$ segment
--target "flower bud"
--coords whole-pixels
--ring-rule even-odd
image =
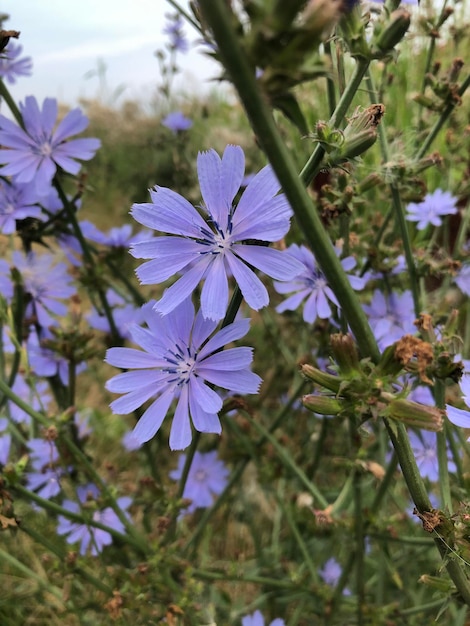
[[[434,576],[423,574],[417,581],[424,584],[441,593],[446,594],[450,594],[455,592],[455,588],[451,581],[443,578],[440,576]]]
[[[405,399],[398,398],[391,401],[385,411],[386,416],[402,422],[409,426],[435,432],[441,431],[443,427],[443,411],[435,407],[428,406]]]
[[[350,375],[358,372],[360,369],[359,359],[355,343],[351,336],[339,333],[331,335],[330,339],[332,349],[335,360],[339,367],[341,374]]]
[[[349,119],[348,124],[343,133],[343,140],[334,152],[331,153],[330,160],[331,165],[340,163],[358,156],[364,152],[374,144],[377,138],[377,127],[381,120],[385,112],[385,108],[383,104],[374,104],[364,109],[358,108],[352,117]]]
[[[313,381],[319,385],[336,393],[339,391],[341,383],[341,379],[337,376],[324,372],[312,366],[307,364],[303,364],[300,368],[303,375],[308,379]]]
[[[320,395],[309,394],[302,397],[302,404],[309,410],[322,415],[327,415],[331,416],[339,414],[343,408],[342,403],[334,398]]]
[[[385,53],[390,52],[402,39],[408,30],[411,22],[411,16],[410,12],[403,8],[399,8],[390,15],[390,21],[386,24],[381,32],[374,33],[375,37],[372,43],[372,48],[374,52],[378,49],[376,56],[381,56]]]

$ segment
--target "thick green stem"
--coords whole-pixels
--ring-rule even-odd
[[[336,255],[329,236],[326,232],[306,190],[296,172],[294,163],[279,133],[268,105],[259,90],[251,67],[233,30],[229,14],[223,0],[201,0],[200,4],[207,22],[211,27],[225,65],[239,93],[258,139],[266,153],[289,201],[306,239],[311,247],[319,264],[344,311],[361,351],[365,355],[371,355],[374,360],[378,360],[379,354],[376,342],[358,299]],[[338,104],[335,120],[341,116],[341,112],[347,108],[345,94],[351,90],[346,91]],[[366,68],[359,61],[356,71],[356,76],[360,75],[361,80]],[[357,68],[362,68],[360,73]]]

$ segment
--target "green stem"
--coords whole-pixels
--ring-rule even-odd
[[[433,127],[418,151],[414,159],[418,161],[425,156],[433,142],[437,136],[454,109],[457,105],[457,101],[451,101],[444,109]],[[458,91],[458,94],[461,98],[470,84],[470,75],[468,75],[461,85]]]
[[[289,453],[265,427],[259,422],[254,419],[245,411],[244,415],[247,420],[274,448],[283,464],[290,469],[313,497],[315,500],[315,506],[325,509],[328,507],[328,502],[317,488],[314,483],[311,482],[303,471],[295,462]]]
[[[39,505],[41,508],[57,515],[61,515],[75,522],[103,530],[107,532],[118,540],[124,543],[132,543],[127,536],[106,525],[87,517],[82,514],[72,512],[65,508],[50,500],[42,498],[35,493],[27,489],[20,484],[16,484],[11,487],[12,491],[16,492],[28,501],[32,501]]]
[[[73,233],[80,245],[86,266],[92,271],[95,266],[90,250],[79,225],[76,215],[75,207],[69,200],[62,187],[57,175],[56,175],[53,182],[54,186],[58,192],[61,201],[66,211],[67,217],[71,225]],[[122,340],[117,330],[111,308],[109,304],[105,293],[101,286],[97,283],[96,290],[99,298],[109,324],[113,341],[117,344],[121,344]]]
[[[447,440],[446,432],[447,426],[444,420],[443,430],[436,433],[437,437],[437,449],[439,480],[439,484],[443,508],[445,509],[447,514],[452,514],[452,504],[450,483],[448,465]],[[445,409],[445,387],[442,380],[436,379],[434,387],[434,395],[437,408]]]
[[[396,182],[392,181],[389,185],[392,199],[392,204],[402,240],[405,256],[409,277],[409,283],[413,297],[414,307],[416,317],[420,316],[421,310],[419,291],[419,284],[414,260],[414,256],[408,230],[408,226],[405,217],[405,213],[398,187]],[[388,163],[389,157],[388,143],[384,121],[382,120],[377,128],[383,161]],[[366,78],[371,104],[376,103],[378,98],[374,82],[370,71],[368,71]]]
[[[63,592],[57,587],[48,581],[14,557],[10,552],[0,549],[0,559],[3,564],[7,563],[26,576],[27,579],[34,580],[43,588],[57,598],[62,603],[64,603]],[[3,576],[5,576],[5,572],[3,570]]]
[[[139,536],[134,526],[120,508],[107,486],[96,471],[86,455],[82,451],[71,439],[62,432],[59,431],[58,435],[60,440],[72,454],[76,461],[79,461],[86,471],[89,477],[93,480],[103,493],[107,501],[129,534],[133,539],[134,545],[145,555],[148,551],[148,546],[144,539]],[[4,381],[0,379],[0,391],[11,400],[37,422],[43,426],[48,427],[52,424],[51,420],[42,414],[36,411],[12,391]]]
[[[281,498],[276,497],[279,506],[283,512],[289,526],[296,542],[303,557],[303,561],[306,565],[308,570],[309,570],[312,582],[318,582],[318,569],[315,565],[311,557],[311,553],[304,540],[298,528],[288,504],[284,503]]]
[[[0,97],[4,99],[12,114],[15,118],[20,126],[24,129],[24,124],[20,110],[11,96],[3,80],[0,78]]]
[[[59,558],[61,562],[65,562],[67,556],[66,551],[62,550],[55,544],[32,528],[29,527],[22,522],[19,527],[21,531],[30,536],[33,540],[47,548],[48,551],[54,554]],[[87,570],[75,564],[70,564],[71,569],[95,588],[99,589],[110,596],[112,595],[112,588],[105,584],[101,579],[94,576]]]
[[[363,354],[371,356],[377,362],[379,354],[375,339],[356,295],[336,255],[329,236],[326,232],[306,190],[299,179],[292,158],[279,133],[268,105],[259,91],[252,70],[233,29],[227,8],[223,0],[201,0],[199,4],[212,30],[218,45],[220,54],[244,105],[258,139],[269,159],[287,197],[306,238],[312,249],[319,264],[347,317],[349,324]],[[354,85],[350,83],[343,95],[332,119],[335,125],[344,113],[369,63],[359,61],[356,68]]]
[[[424,513],[432,510],[432,506],[420,475],[409,441],[404,425],[395,421],[392,425],[386,418],[384,421],[398,457],[407,486],[411,496],[419,512]],[[445,563],[448,572],[451,578],[458,590],[464,602],[470,606],[470,589],[469,582],[463,570],[458,562],[449,558],[449,549],[446,537],[437,536],[433,539]]]

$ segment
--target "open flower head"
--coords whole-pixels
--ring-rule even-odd
[[[470,372],[466,371],[465,372],[459,384],[462,392],[462,398],[467,408],[468,409],[461,409],[448,404],[446,404],[446,410],[449,421],[455,425],[462,428],[470,429]]]
[[[416,330],[413,300],[411,292],[408,290],[400,294],[393,292],[384,295],[381,290],[375,290],[371,302],[363,307],[365,311],[375,337],[381,350],[397,341],[406,334],[413,334]]]
[[[68,139],[72,136],[81,132],[88,126],[88,119],[78,108],[68,112],[55,129],[58,113],[57,100],[46,97],[41,110],[34,96],[28,96],[20,107],[24,124],[24,128],[0,114],[0,143],[3,147],[0,151],[0,163],[4,165],[0,170],[2,176],[13,176],[18,183],[34,183],[37,191],[41,195],[47,194],[58,166],[66,172],[76,175],[82,166],[75,159],[90,160],[101,145],[98,139],[90,138]]]
[[[10,40],[7,46],[0,57],[0,78],[1,78],[11,84],[15,84],[18,77],[31,75],[32,71],[32,59],[28,56],[21,56],[23,49],[21,45]]]
[[[281,294],[294,293],[276,307],[277,312],[283,312],[287,310],[295,310],[305,301],[303,312],[303,319],[308,323],[313,323],[317,319],[329,319],[332,314],[331,304],[340,307],[337,299],[321,269],[320,269],[312,252],[303,245],[292,244],[288,249],[288,253],[302,264],[302,270],[294,279],[287,282],[274,282],[274,289]],[[353,275],[348,275],[352,287],[358,291],[366,285],[364,280]],[[341,260],[342,267],[347,272],[353,269],[356,264],[355,259],[350,256]]]
[[[246,187],[237,206],[232,205],[242,182],[244,173],[244,153],[240,147],[228,145],[221,159],[214,150],[198,154],[198,175],[207,219],[203,219],[199,211],[180,195],[168,188],[156,187],[151,192],[152,203],[136,204],[132,207],[132,215],[139,222],[148,227],[169,234],[132,245],[131,252],[136,258],[153,259],[139,266],[137,273],[143,284],[159,284],[179,272],[183,274],[163,295],[156,305],[156,310],[166,315],[190,296],[200,282],[204,280],[201,295],[201,309],[204,317],[213,320],[221,320],[225,314],[229,296],[228,275],[233,275],[248,305],[256,311],[269,303],[268,291],[250,267],[254,267],[276,280],[290,280],[303,269],[302,264],[289,255],[260,243],[278,241],[288,232],[292,211],[284,195],[277,195],[280,187],[270,165],[263,168]]]
[[[417,432],[411,431],[409,434],[410,442],[421,476],[432,481],[439,481],[439,468],[437,452],[437,448],[436,433],[423,430]],[[456,471],[456,466],[452,459],[451,451],[447,447],[448,469],[451,473]]]
[[[16,230],[16,220],[22,220],[28,218],[35,218],[39,219],[43,216],[41,208],[37,203],[37,196],[33,188],[29,185],[12,182],[11,184],[1,180],[0,185],[0,232],[6,235],[13,234]]]
[[[173,399],[177,399],[170,435],[170,449],[184,449],[192,441],[191,422],[199,432],[220,433],[221,427],[218,415],[223,403],[221,398],[207,383],[242,394],[257,392],[261,379],[248,369],[252,359],[252,349],[247,347],[236,347],[221,351],[223,346],[239,339],[248,332],[249,320],[244,319],[230,324],[210,337],[216,326],[216,322],[204,318],[200,310],[195,317],[193,303],[188,299],[166,316],[162,316],[155,311],[152,302],[144,306],[144,317],[148,329],[136,325],[131,331],[132,340],[144,350],[115,347],[107,350],[106,361],[114,366],[131,370],[113,377],[106,385],[108,391],[125,394],[111,403],[111,408],[115,414],[128,414],[150,399],[155,398],[140,419],[133,431],[136,438],[140,443],[146,442],[156,434],[169,410]]]
[[[71,544],[80,542],[79,553],[84,556],[89,550],[92,556],[97,556],[104,548],[112,543],[112,535],[105,530],[85,523],[74,522],[59,514],[57,531],[58,535],[65,535],[67,542]],[[110,506],[100,510],[97,506],[91,516],[93,521],[98,522],[117,532],[124,534],[125,528],[115,512]],[[82,487],[77,489],[78,500],[82,503],[89,502],[97,498],[99,493],[95,485],[91,485],[86,488]],[[62,503],[62,507],[75,514],[79,514],[83,511],[79,503],[70,500],[66,500]],[[117,504],[128,518],[126,510],[133,504],[131,498],[124,496],[116,499]]]
[[[422,203],[410,203],[407,207],[407,214],[406,219],[417,223],[417,230],[423,230],[429,225],[437,227],[442,224],[442,216],[457,214],[456,199],[450,193],[438,189],[432,193],[427,194]]]
[[[165,116],[162,121],[162,125],[163,125],[171,131],[176,134],[183,131],[187,130],[192,127],[193,123],[191,119],[187,118],[181,111],[174,111]]]
[[[27,308],[26,315],[36,318],[40,326],[45,328],[58,323],[50,314],[58,316],[65,315],[68,306],[60,300],[71,297],[76,291],[71,282],[71,278],[67,272],[67,266],[63,263],[55,263],[54,255],[30,253],[24,256],[20,251],[14,251],[13,256],[13,263],[21,275],[23,281],[24,289],[30,296],[30,302]]]
[[[197,508],[206,508],[212,505],[215,496],[221,494],[228,482],[229,471],[223,462],[217,457],[217,451],[215,451],[204,453],[196,451],[189,470],[183,494],[183,498],[191,500],[191,504],[186,509],[182,511],[182,515],[192,514]],[[170,472],[170,477],[174,480],[179,480],[181,479],[187,455],[183,454],[179,457],[177,469]]]

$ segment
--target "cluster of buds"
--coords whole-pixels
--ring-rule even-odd
[[[402,422],[406,425],[432,431],[441,431],[443,424],[443,412],[435,407],[427,406],[407,399],[404,392],[396,392],[396,378],[404,369],[403,356],[396,350],[400,341],[386,349],[379,363],[374,366],[369,359],[360,360],[353,340],[350,335],[336,334],[331,337],[332,350],[338,371],[337,375],[327,373],[307,364],[301,366],[301,371],[306,378],[313,381],[320,389],[320,394],[309,394],[303,397],[303,403],[306,408],[318,414],[349,418],[354,417],[360,424],[371,418],[383,417]]]
[[[370,13],[362,11],[360,4],[353,8],[350,12],[346,13],[340,23],[340,31],[353,57],[371,60],[376,59],[384,59],[393,57],[394,49],[408,31],[411,21],[411,15],[409,11],[399,5],[399,0],[388,0],[384,4],[380,13],[374,22],[372,38],[368,41],[366,30],[370,20]]]
[[[429,110],[440,112],[449,105],[454,106],[459,106],[462,101],[460,93],[460,84],[457,82],[464,63],[463,59],[459,58],[455,58],[448,69],[443,74],[441,71],[441,65],[438,61],[425,76],[425,85],[430,88],[424,93],[417,94],[414,98],[414,100]]]
[[[357,108],[344,130],[332,128],[325,122],[321,121],[317,123],[313,139],[321,144],[328,156],[327,162],[330,167],[334,167],[356,158],[369,149],[377,139],[377,129],[385,112],[384,104],[374,104],[364,109]]]

